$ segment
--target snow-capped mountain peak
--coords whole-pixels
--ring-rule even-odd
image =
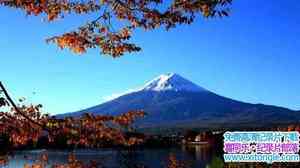
[[[198,86],[192,82],[186,79],[175,73],[167,73],[169,74],[164,74],[159,76],[155,78],[151,81],[147,83],[146,84],[142,89],[144,91],[185,91],[200,92],[205,91],[207,90],[203,88]]]

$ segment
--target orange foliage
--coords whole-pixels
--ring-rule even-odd
[[[50,166],[53,168],[99,168],[103,166],[92,159],[88,164],[84,164],[84,163],[76,159],[76,157],[74,153],[70,153],[68,157],[68,162],[65,164],[55,164]],[[187,163],[177,160],[177,159],[174,154],[170,154],[168,159],[167,162],[166,168],[187,168],[189,167]],[[47,167],[48,163],[48,160],[39,159],[37,162],[31,165],[27,164],[25,164],[23,168],[43,168]],[[41,155],[48,158],[47,154],[43,154]],[[145,166],[141,165],[140,164],[140,168],[142,168]]]
[[[16,105],[12,102],[8,104],[7,100],[2,97],[5,102],[0,107],[13,105],[7,112],[0,112],[0,134],[4,134],[9,136],[12,143],[16,146],[21,145],[25,145],[31,142],[37,142],[40,137],[44,136],[48,136],[49,142],[52,142],[59,137],[63,136],[67,138],[67,143],[71,145],[80,145],[90,147],[97,145],[103,141],[112,143],[118,145],[122,145],[129,146],[141,143],[143,140],[139,138],[131,137],[127,137],[124,133],[124,129],[130,129],[130,126],[136,119],[145,115],[144,111],[130,111],[119,116],[106,116],[87,114],[77,118],[68,117],[63,119],[57,119],[41,112],[42,105],[29,105],[25,104],[23,99],[19,100],[20,105]],[[0,83],[3,88],[3,85]]]
[[[100,47],[101,53],[110,55],[117,58],[127,52],[133,52],[140,51],[141,48],[127,41],[131,38],[131,32],[137,28],[142,28],[146,30],[150,30],[162,27],[169,29],[181,24],[191,24],[197,17],[201,15],[207,18],[217,16],[228,16],[228,7],[233,0],[174,0],[170,1],[156,0],[102,0],[98,1],[90,0],[85,1],[65,0],[0,0],[0,5],[20,9],[24,11],[29,15],[46,15],[49,22],[61,18],[68,13],[82,14],[91,13],[96,13],[99,17],[78,28],[78,30],[70,32],[50,38],[46,41],[56,43],[61,49],[68,48],[74,52],[80,54],[86,52],[88,48],[93,48]]]
[[[101,166],[96,162],[91,160],[89,164],[85,164],[82,162],[76,159],[75,155],[72,153],[70,153],[68,157],[68,163],[64,164],[55,164],[50,166],[53,168],[98,168]],[[45,154],[42,154],[41,159],[40,159],[35,163],[31,164],[33,165],[25,164],[23,168],[46,168],[48,165],[48,160],[49,159],[45,160],[42,158],[44,157],[48,158],[48,156],[45,152]]]
[[[6,156],[0,156],[0,167],[4,167],[8,162],[8,157]]]
[[[189,167],[187,163],[177,160],[176,156],[172,154],[170,154],[168,160],[167,164],[167,168],[187,168]]]

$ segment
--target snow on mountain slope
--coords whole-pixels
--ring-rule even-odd
[[[104,96],[105,100],[109,101],[120,97],[129,94],[141,91],[154,91],[158,92],[163,91],[175,91],[175,92],[179,91],[198,92],[207,92],[209,91],[197,85],[190,81],[175,73],[166,73],[168,74],[163,74],[146,83],[144,86],[137,89],[130,89],[126,91],[119,93],[115,93],[111,95],[107,96]]]
[[[95,115],[120,115],[127,111],[138,110],[144,110],[147,114],[147,116],[138,122],[139,126],[146,128],[147,127],[176,127],[180,124],[186,128],[226,128],[230,127],[234,128],[242,126],[253,128],[261,126],[269,126],[275,124],[297,123],[300,122],[300,118],[299,111],[294,111],[286,108],[267,105],[246,103],[221,96],[200,87],[188,80],[178,75],[178,74],[172,73],[161,75],[149,82],[144,86],[139,89],[128,92],[114,99],[98,105],[82,110],[76,112],[57,115],[57,117],[64,117],[69,116],[78,117],[85,113],[91,113]]]
[[[164,74],[159,76],[146,84],[141,90],[146,91],[185,91],[198,92],[207,91],[207,90],[201,87],[200,87],[188,80],[175,73],[167,73],[169,74]]]

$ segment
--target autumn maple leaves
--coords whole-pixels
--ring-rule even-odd
[[[69,117],[62,119],[57,119],[41,112],[42,105],[25,104],[23,99],[16,105],[9,96],[2,83],[0,83],[2,89],[5,94],[0,94],[2,102],[0,107],[4,106],[8,111],[0,112],[0,135],[8,135],[13,145],[18,146],[37,142],[42,137],[47,136],[50,144],[60,137],[65,137],[69,145],[92,147],[98,147],[102,145],[102,142],[108,142],[113,145],[120,145],[129,146],[138,144],[143,142],[143,139],[131,136],[126,136],[126,131],[129,131],[133,122],[138,118],[144,117],[145,113],[142,111],[130,111],[118,116],[98,115],[86,114],[77,118]]]
[[[181,24],[191,24],[195,18],[201,15],[205,17],[224,16],[228,16],[228,7],[233,0],[174,0],[170,1],[158,0],[102,0],[98,1],[92,0],[83,1],[69,0],[0,0],[0,5],[21,9],[25,11],[29,15],[46,15],[49,22],[53,21],[59,18],[63,18],[64,15],[68,13],[83,14],[92,13],[98,16],[94,21],[88,21],[87,24],[80,27],[74,31],[50,38],[46,41],[56,43],[61,49],[68,48],[73,52],[81,54],[86,52],[90,48],[100,48],[102,54],[109,55],[113,57],[118,57],[128,52],[136,52],[142,50],[136,44],[129,42],[132,34],[136,28],[142,28],[145,30],[152,30],[162,27],[169,29]]]
[[[95,23],[90,23],[78,29],[80,30],[69,33],[66,33],[60,36],[56,36],[51,38],[46,41],[49,42],[54,42],[62,49],[66,48],[70,48],[73,52],[81,54],[85,53],[88,48],[93,48],[100,47],[103,54],[111,55],[113,57],[117,57],[121,55],[125,52],[139,51],[141,48],[133,44],[123,42],[127,40],[131,37],[131,30],[128,28],[124,28],[118,32],[112,32],[105,26]],[[95,32],[96,27],[98,29],[98,33]]]
[[[36,142],[43,136],[48,136],[49,143],[53,142],[60,137],[65,137],[68,145],[91,147],[100,147],[102,142],[109,142],[115,145],[122,145],[129,146],[138,144],[143,142],[143,140],[135,137],[126,137],[124,133],[127,129],[133,123],[136,118],[145,116],[143,111],[131,111],[119,116],[96,116],[89,114],[76,118],[69,117],[64,119],[56,119],[43,114],[37,109],[31,105],[29,106],[23,106],[19,108],[31,119],[28,120],[20,115],[13,109],[9,112],[1,113],[0,120],[0,132],[9,136],[11,141],[15,146],[24,145],[29,143]],[[43,124],[43,128],[39,126]],[[39,125],[35,124],[39,122]]]

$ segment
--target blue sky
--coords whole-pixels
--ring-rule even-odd
[[[1,68],[0,75],[1,79],[15,98],[26,96],[31,102],[43,104],[46,111],[52,114],[75,111],[104,102],[107,97],[142,85],[147,81],[163,73],[175,72],[189,79],[205,88],[221,95],[246,102],[270,104],[300,110],[300,78],[299,74],[300,60],[299,52],[300,46],[300,14],[300,5],[297,0],[279,1],[268,0],[264,1],[258,0],[245,1],[241,0],[234,0],[231,17],[225,19],[205,20],[200,18],[190,26],[181,26],[168,32],[161,30],[149,32],[138,30],[132,39],[143,48],[142,52],[126,55],[122,58],[118,59],[100,55],[98,49],[90,50],[87,54],[80,56],[72,53],[67,50],[62,51],[52,44],[47,45],[44,40],[48,37],[73,29],[86,21],[86,17],[74,17],[70,16],[50,24],[42,21],[41,17],[26,17],[22,12],[0,7],[0,18],[3,22],[0,28]]]

